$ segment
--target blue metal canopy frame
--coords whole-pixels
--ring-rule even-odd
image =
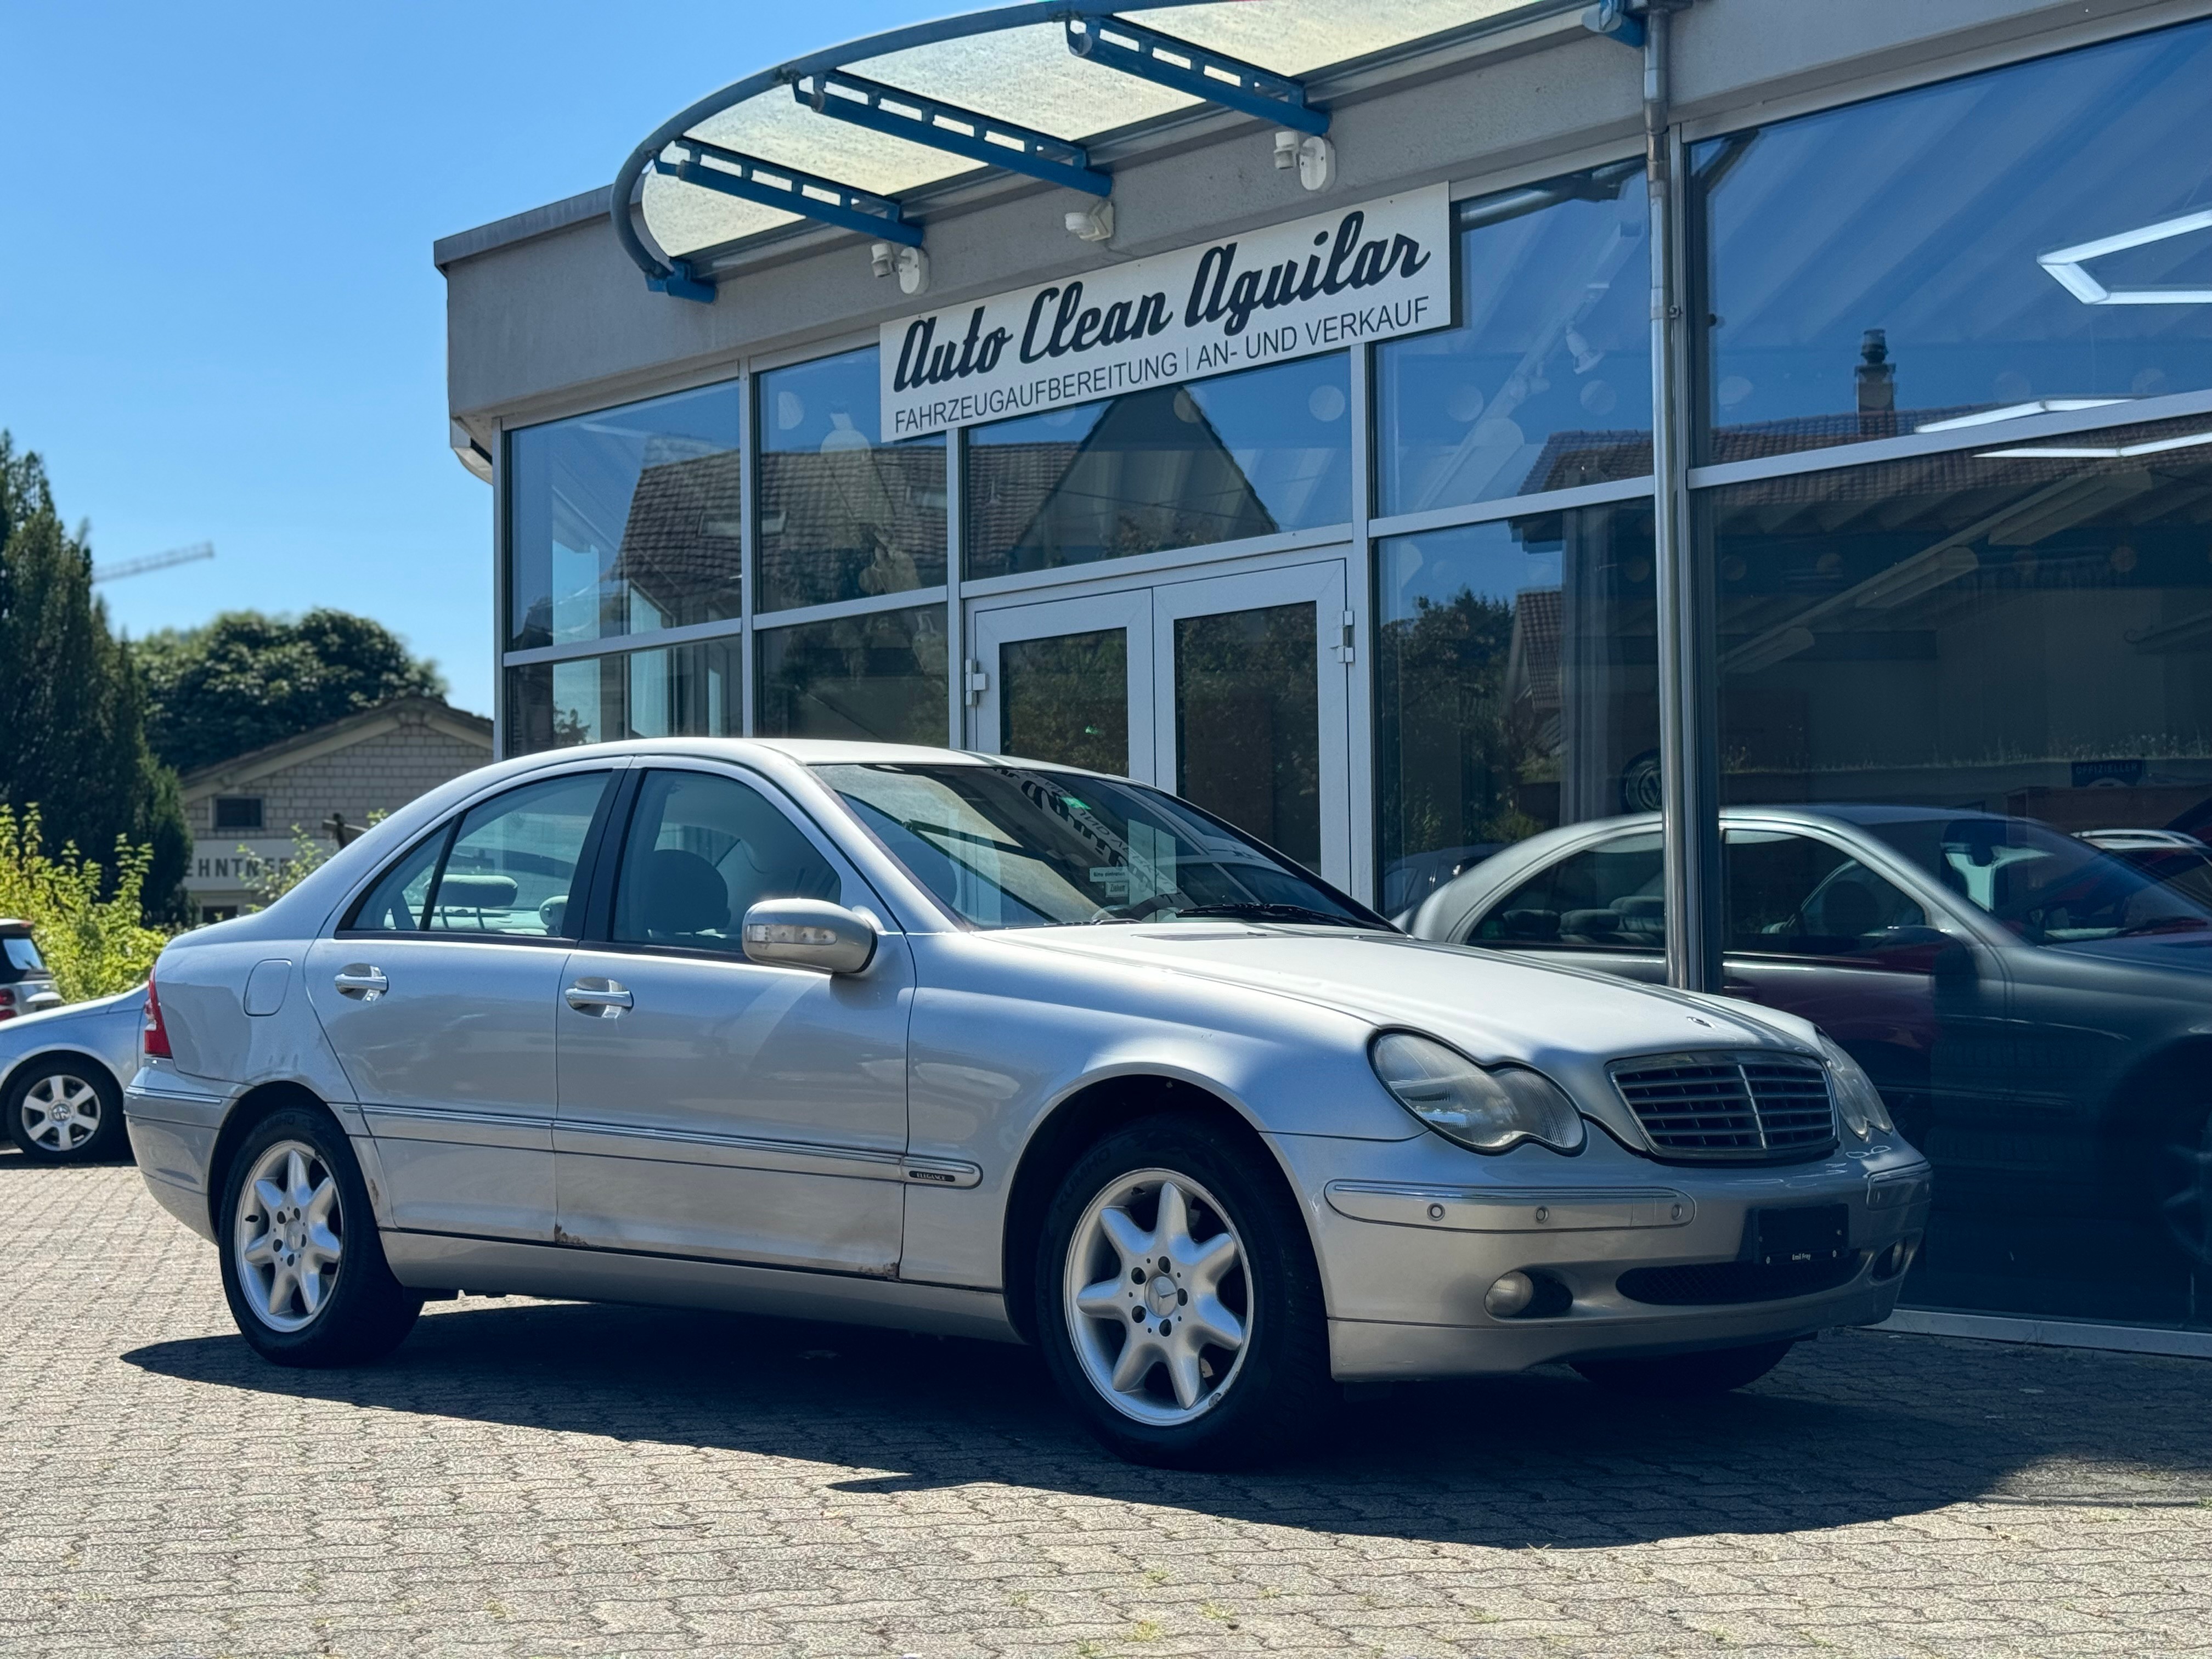
[[[690,106],[653,131],[626,159],[613,184],[609,216],[617,241],[656,291],[710,304],[716,289],[686,258],[663,258],[646,245],[632,219],[631,202],[647,171],[903,245],[920,246],[922,235],[893,199],[694,138],[689,130],[709,118],[782,86],[820,114],[1099,196],[1110,194],[1111,178],[1092,167],[1082,145],[845,72],[843,66],[913,48],[1019,27],[1062,23],[1076,55],[1209,101],[1314,134],[1327,131],[1328,115],[1309,106],[1298,82],[1130,22],[1117,13],[1169,9],[1215,0],[1138,0],[1119,6],[1075,0],[1034,0],[881,33],[817,52],[744,78]]]

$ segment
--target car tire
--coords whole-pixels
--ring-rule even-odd
[[[1783,1340],[1740,1347],[1644,1358],[1571,1362],[1575,1370],[1590,1382],[1613,1392],[1649,1399],[1677,1400],[1714,1395],[1744,1387],[1771,1372],[1790,1353],[1795,1340]]]
[[[120,1087],[105,1066],[82,1056],[58,1054],[27,1061],[9,1082],[5,1093],[4,1114],[7,1135],[29,1161],[50,1164],[79,1164],[112,1161],[128,1154],[128,1143]]]
[[[285,1108],[257,1123],[236,1149],[226,1172],[217,1216],[222,1287],[234,1320],[249,1346],[270,1363],[294,1367],[331,1367],[369,1363],[385,1357],[405,1338],[420,1313],[424,1297],[398,1284],[384,1255],[364,1182],[343,1133],[325,1112],[305,1108]]]
[[[1245,1139],[1200,1120],[1161,1115],[1113,1131],[1076,1159],[1048,1206],[1036,1249],[1033,1323],[1055,1384],[1092,1433],[1121,1457],[1140,1463],[1183,1468],[1223,1468],[1280,1456],[1308,1444],[1342,1395],[1329,1374],[1326,1315],[1318,1271],[1302,1216],[1280,1181]]]

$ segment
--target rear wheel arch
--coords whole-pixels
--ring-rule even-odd
[[[343,1137],[344,1128],[324,1099],[305,1085],[288,1080],[258,1085],[240,1097],[226,1115],[208,1162],[206,1195],[210,1224],[219,1238],[225,1223],[219,1212],[228,1170],[240,1146],[258,1124],[275,1113],[290,1107],[312,1110],[327,1117]]]
[[[1009,1318],[1025,1341],[1037,1340],[1030,1314],[1035,1301],[1034,1269],[1038,1237],[1054,1194],[1068,1172],[1090,1148],[1115,1130],[1147,1117],[1174,1115],[1206,1121],[1245,1144],[1258,1164],[1272,1171],[1303,1217],[1304,1208],[1278,1155],[1241,1109],[1212,1088],[1163,1073],[1133,1073],[1098,1079],[1075,1090],[1054,1106],[1032,1130],[1015,1169],[1004,1214],[1001,1248],[1003,1294]]]

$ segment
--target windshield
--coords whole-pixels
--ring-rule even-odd
[[[2212,908],[2104,850],[2033,821],[1987,816],[1869,824],[1870,831],[1936,877],[1949,891],[1978,907],[2030,944],[2053,945],[2212,929]]]
[[[957,915],[980,927],[994,928],[1218,917],[1387,929],[1388,924],[1350,899],[1185,803],[1130,783],[1039,768],[988,764],[826,764],[815,769],[915,878]]]

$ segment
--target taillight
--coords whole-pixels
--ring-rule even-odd
[[[150,974],[146,988],[143,1024],[142,1030],[142,1051],[147,1058],[172,1059],[171,1047],[166,1030],[154,981]]]
[[[15,993],[10,988],[0,988],[0,1021],[14,1018],[17,1014]]]

